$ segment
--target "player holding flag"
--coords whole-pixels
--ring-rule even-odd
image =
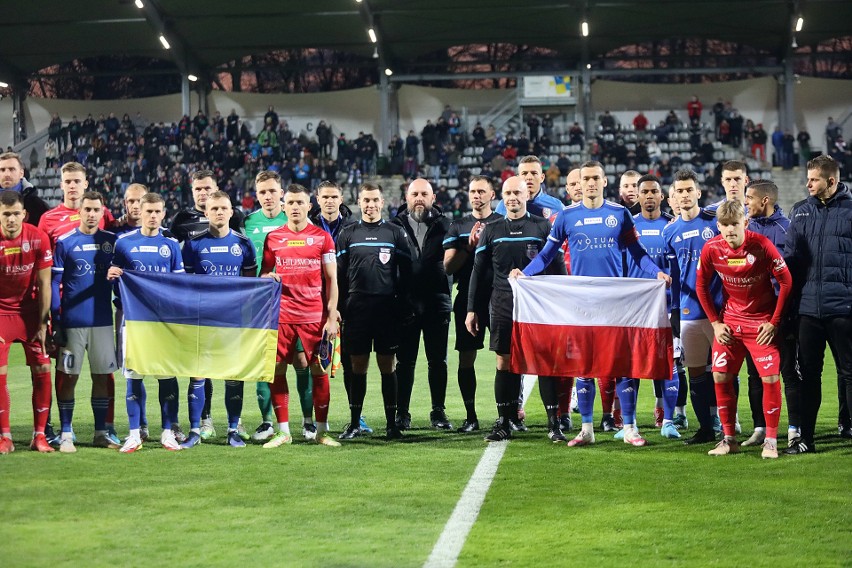
[[[717,223],[721,234],[708,241],[702,250],[697,271],[697,292],[701,305],[713,327],[714,334],[712,366],[717,401],[724,437],[708,455],[725,455],[739,452],[735,428],[737,400],[733,381],[747,353],[751,354],[763,382],[763,411],[766,423],[766,434],[762,452],[762,458],[778,458],[777,434],[781,405],[780,356],[775,337],[792,285],[792,278],[784,260],[771,241],[762,235],[746,231],[747,221],[743,205],[737,201],[726,201],[717,209]],[[711,277],[718,273],[727,298],[721,311],[717,312],[711,290]],[[777,300],[770,276],[776,279],[780,287]]]

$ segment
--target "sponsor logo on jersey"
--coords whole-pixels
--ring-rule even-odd
[[[224,253],[228,251],[228,247],[226,246],[211,246],[210,249],[210,253]]]
[[[618,222],[615,216],[613,215],[608,215],[605,221],[605,225],[610,228],[613,228],[617,226]]]
[[[81,251],[81,249],[78,244],[77,247],[76,245],[72,250],[73,252],[77,252]]]
[[[259,228],[255,228],[252,232],[254,234],[258,234],[260,233],[260,229]],[[266,229],[266,227],[263,228]]]
[[[288,247],[304,247],[306,244],[304,240],[290,240],[286,243]]]
[[[73,214],[67,219],[70,221],[79,221],[81,220],[81,216],[78,214]]]
[[[379,259],[382,264],[386,264],[390,259],[390,249],[388,248],[380,248],[379,253]]]
[[[602,217],[589,217],[584,220],[585,225],[594,225],[601,224],[604,222],[603,221]]]
[[[209,251],[206,247],[202,249],[201,254],[209,254],[210,251]]]
[[[574,226],[576,227],[579,226],[579,227],[584,226],[583,220],[581,219],[577,221]]]
[[[234,256],[241,256],[242,252],[241,248],[238,244],[234,243],[230,248],[230,253]]]
[[[97,251],[101,249],[100,245],[96,243],[90,243],[88,244],[84,244],[82,248],[83,251]]]
[[[130,253],[138,253],[139,251],[138,247],[133,247],[130,251]]]
[[[702,230],[701,235],[702,237],[705,241],[710,239],[714,237],[715,235],[714,231],[709,227],[706,227]]]
[[[19,254],[21,251],[21,247],[10,247],[5,249],[4,254],[5,255]]]
[[[277,226],[264,226],[262,230],[263,230],[263,233],[269,233],[281,227]],[[255,230],[255,234],[259,231]]]
[[[168,246],[164,245],[162,245],[159,249],[159,255],[165,258],[169,258],[171,255],[171,250]]]
[[[746,263],[746,259],[734,259],[731,258],[727,259],[727,265],[730,266],[744,266]]]
[[[696,237],[699,235],[699,231],[697,229],[684,232],[681,236],[683,240],[685,240]]]
[[[156,246],[146,245],[140,245],[138,248],[138,252],[143,253],[154,253],[158,252],[158,248]],[[135,248],[134,251],[130,251],[132,252],[136,252]]]
[[[659,229],[642,229],[640,235],[643,236],[659,236],[661,232]]]
[[[749,265],[753,265],[755,261],[755,258],[751,253],[747,254],[746,260]]]

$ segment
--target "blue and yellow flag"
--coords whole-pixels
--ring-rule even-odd
[[[125,367],[143,375],[194,377],[228,380],[273,382],[275,370],[281,285],[271,279],[235,277],[216,277],[181,274],[160,274],[125,271],[119,281],[125,320]]]

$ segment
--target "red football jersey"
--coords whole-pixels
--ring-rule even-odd
[[[61,236],[80,226],[81,217],[79,211],[67,207],[62,203],[43,214],[39,222],[38,228],[44,231],[49,236],[51,247],[54,248],[57,240]],[[99,229],[111,229],[115,224],[115,218],[107,207],[104,207],[104,214],[99,225]]]
[[[38,228],[25,223],[20,234],[16,239],[7,239],[0,233],[0,294],[0,315],[21,315],[25,317],[38,314],[39,309],[37,297],[38,277],[39,271],[52,266],[52,248],[46,234]]]
[[[702,250],[697,272],[697,293],[701,304],[711,323],[720,319],[729,325],[742,325],[751,326],[768,321],[777,326],[780,322],[784,307],[792,286],[792,279],[784,260],[770,240],[757,233],[746,231],[744,242],[735,250],[719,235],[707,241]],[[709,288],[713,273],[718,273],[723,285],[725,301],[721,316],[716,312]],[[770,276],[774,277],[781,286],[777,299]]]
[[[273,271],[281,277],[282,291],[280,318],[280,323],[313,323],[322,321],[325,313],[325,303],[323,265],[336,262],[336,253],[333,239],[327,232],[309,223],[301,232],[294,232],[286,225],[269,233],[264,244],[261,274]]]

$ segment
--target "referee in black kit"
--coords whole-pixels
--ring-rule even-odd
[[[479,330],[476,301],[482,293],[482,289],[493,285],[490,304],[490,349],[496,353],[495,396],[499,417],[492,430],[484,439],[490,443],[511,439],[510,418],[517,416],[521,375],[510,371],[513,297],[508,278],[513,269],[523,269],[544,248],[551,228],[548,220],[528,213],[526,209],[529,192],[523,178],[515,176],[504,181],[502,193],[507,212],[503,220],[487,224],[481,235],[476,252],[470,283],[466,328],[474,336]],[[556,417],[558,402],[554,377],[543,377],[539,378],[539,389],[548,417],[548,436],[554,443],[566,441]],[[558,254],[547,269],[549,273],[567,275],[562,255]],[[493,272],[492,282],[484,276],[490,267]]]
[[[384,203],[381,186],[367,182],[359,187],[358,201],[362,216],[359,222],[342,228],[336,243],[339,292],[343,326],[341,350],[351,358],[352,373],[348,390],[351,420],[339,439],[352,439],[361,435],[359,423],[366,392],[366,383],[370,352],[374,351],[382,379],[382,392],[387,426],[386,435],[388,439],[399,439],[403,435],[395,423],[397,403],[397,379],[394,370],[394,357],[399,346],[400,326],[413,318],[410,294],[412,271],[412,255],[411,246],[405,230],[381,219]]]

